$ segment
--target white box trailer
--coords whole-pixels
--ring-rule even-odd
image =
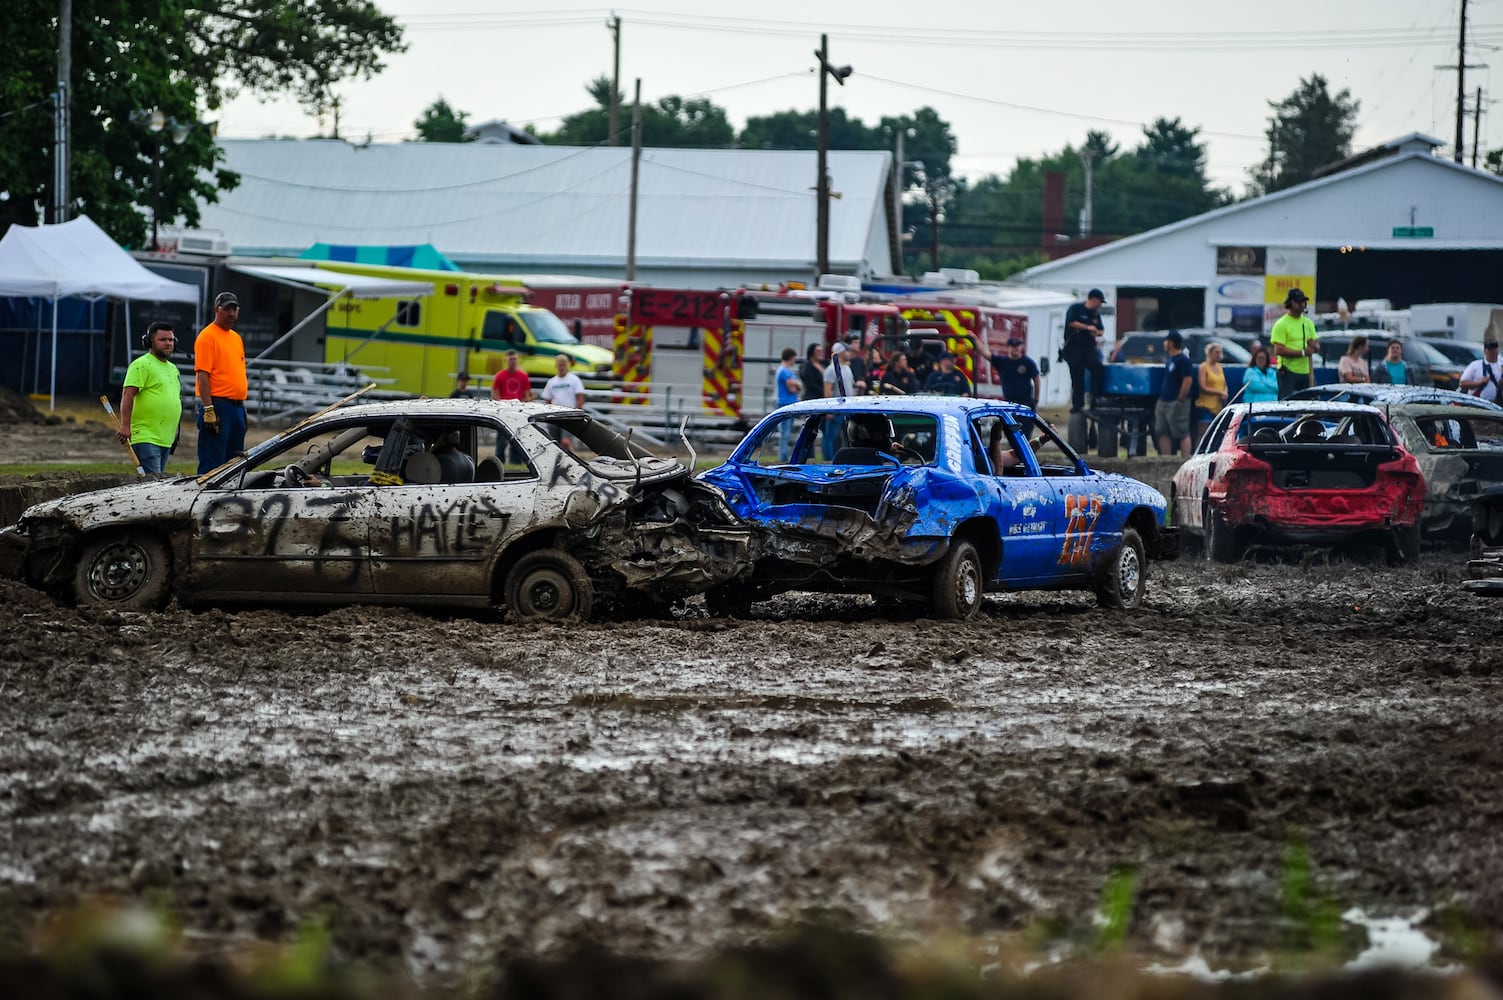
[[[1480,342],[1503,333],[1503,305],[1492,303],[1426,303],[1410,305],[1410,329],[1415,335],[1447,338],[1462,341]]]

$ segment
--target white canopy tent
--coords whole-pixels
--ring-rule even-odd
[[[81,216],[64,223],[34,227],[12,226],[0,242],[0,296],[46,297],[53,301],[50,406],[55,409],[57,369],[57,300],[64,297],[99,298],[197,303],[200,292],[195,286],[154,275],[134,259],[88,218]]]

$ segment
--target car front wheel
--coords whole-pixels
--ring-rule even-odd
[[[544,549],[526,554],[519,560],[508,575],[505,593],[506,607],[514,617],[524,620],[532,619],[559,620],[571,618],[589,619],[593,608],[593,585],[584,567],[573,557],[558,549]]]
[[[1100,605],[1109,608],[1135,611],[1141,606],[1146,590],[1146,566],[1143,543],[1135,529],[1124,529],[1120,544],[1108,560],[1101,566],[1095,591]]]
[[[86,546],[75,570],[73,591],[79,605],[101,605],[124,609],[152,609],[162,606],[167,595],[171,566],[167,548],[160,538],[144,531],[98,538]]]
[[[937,617],[955,619],[970,619],[980,611],[984,595],[984,579],[981,561],[973,545],[968,541],[956,539],[952,542],[950,549],[936,572],[933,584],[933,606]]]

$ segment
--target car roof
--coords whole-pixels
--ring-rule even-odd
[[[332,410],[325,416],[338,418],[357,417],[372,419],[393,419],[401,415],[440,417],[479,416],[494,417],[501,413],[521,413],[525,419],[541,413],[579,413],[583,411],[538,401],[528,402],[471,398],[415,398],[364,403],[355,403]]]
[[[962,417],[978,410],[1009,411],[1022,415],[1031,415],[1035,412],[1029,407],[999,399],[950,396],[938,394],[919,394],[915,395],[873,395],[822,398],[791,403],[777,409],[773,413],[827,412],[834,408],[854,412],[908,412],[918,414],[951,414]]]
[[[1396,405],[1404,403],[1431,403],[1491,410],[1500,409],[1497,405],[1469,394],[1428,386],[1395,385],[1380,383],[1357,383],[1351,384],[1331,383],[1325,385],[1310,387],[1296,391],[1292,398],[1306,400],[1323,399],[1330,395],[1344,393],[1354,396],[1367,397],[1377,403]]]
[[[1385,408],[1394,413],[1415,418],[1430,417],[1442,417],[1458,419],[1474,419],[1481,418],[1495,420],[1503,420],[1503,410],[1474,407],[1460,407],[1450,404],[1411,403],[1407,404],[1396,404]]]
[[[1307,398],[1253,403],[1238,403],[1230,405],[1227,409],[1247,413],[1251,412],[1261,415],[1301,414],[1316,410],[1328,413],[1367,413],[1381,415],[1380,408],[1365,403],[1341,402]]]

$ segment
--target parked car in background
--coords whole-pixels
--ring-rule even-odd
[[[1418,386],[1398,386],[1381,383],[1365,383],[1343,384],[1333,382],[1296,391],[1290,398],[1296,400],[1322,400],[1336,402],[1356,402],[1382,406],[1422,403],[1468,407],[1498,411],[1503,411],[1503,407],[1470,394],[1457,391]]]
[[[1383,361],[1389,341],[1398,340],[1403,346],[1403,355],[1411,385],[1455,390],[1464,367],[1453,362],[1436,348],[1432,342],[1421,338],[1388,336],[1381,331],[1367,333],[1341,332],[1320,332],[1319,337],[1321,352],[1314,357],[1317,366],[1335,370],[1341,357],[1347,352],[1354,337],[1358,335],[1368,336],[1367,358],[1370,370],[1376,379],[1377,365]]]
[[[1246,366],[1252,359],[1242,340],[1246,336],[1231,330],[1192,328],[1179,330],[1184,340],[1184,347],[1193,363],[1198,364],[1205,360],[1205,347],[1213,341],[1223,345],[1223,364],[1230,366]],[[1116,363],[1147,364],[1162,364],[1166,353],[1163,345],[1167,331],[1140,331],[1127,334],[1116,342],[1107,360]]]
[[[1144,598],[1148,559],[1178,555],[1178,531],[1164,525],[1165,501],[1159,491],[1126,476],[1093,472],[1033,409],[997,400],[936,396],[880,397],[811,400],[782,407],[762,420],[723,464],[699,477],[722,490],[732,510],[754,528],[752,582],[707,592],[712,609],[733,610],[785,590],[865,594],[928,606],[938,617],[967,619],[978,613],[987,590],[1092,589],[1105,607],[1136,608]],[[793,441],[789,461],[779,461],[779,447],[786,430]],[[833,458],[822,457],[825,436],[835,436]]]
[[[0,532],[0,553],[15,573],[36,586],[71,595],[80,603],[123,608],[155,608],[175,594],[183,604],[375,603],[475,607],[502,606],[516,618],[588,618],[597,602],[630,608],[700,592],[749,571],[747,529],[733,516],[716,490],[692,479],[679,461],[654,456],[581,411],[544,404],[444,398],[348,406],[306,420],[204,476],[152,481],[50,501],[27,509],[18,525]],[[517,460],[501,464],[512,444]]]
[[[1379,408],[1314,400],[1230,405],[1217,416],[1191,457],[1176,471],[1170,496],[1174,519],[1186,534],[1201,539],[1207,558],[1223,563],[1237,560],[1250,544],[1382,545],[1393,561],[1411,561],[1418,557],[1425,484],[1415,458],[1402,445]]]
[[[1484,348],[1480,342],[1466,341],[1427,337],[1425,341],[1445,356],[1454,364],[1459,365],[1463,369],[1474,360],[1484,360]]]
[[[1428,488],[1421,522],[1424,533],[1464,541],[1472,534],[1472,506],[1480,495],[1503,483],[1503,411],[1429,404],[1406,404],[1389,407],[1384,411],[1405,447],[1415,456]]]

